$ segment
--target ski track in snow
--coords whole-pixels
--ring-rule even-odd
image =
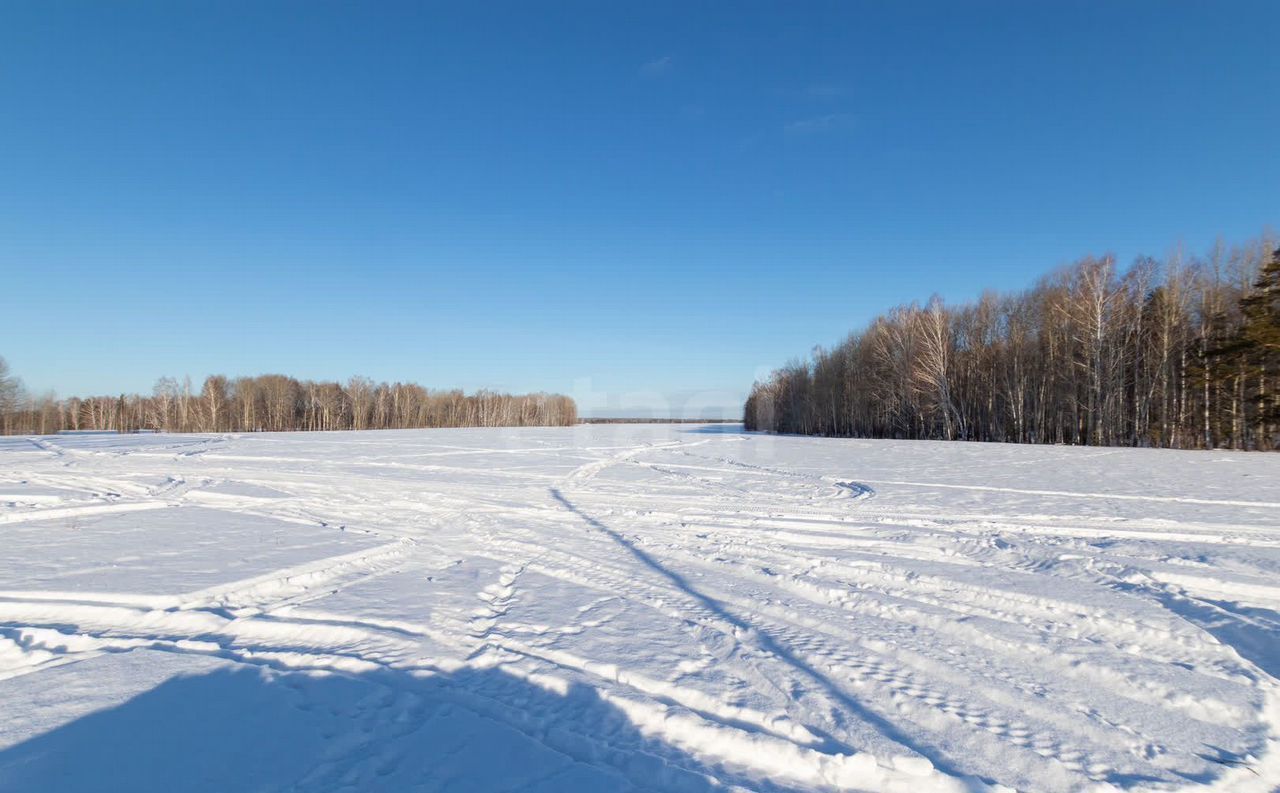
[[[1280,785],[1280,456],[780,438],[716,427],[604,425],[566,429],[473,430],[219,436],[88,436],[0,440],[0,697],[9,716],[0,730],[0,790],[172,789],[178,773],[184,789],[343,790],[882,790],[887,791],[1276,790]],[[233,761],[209,766],[205,749]]]

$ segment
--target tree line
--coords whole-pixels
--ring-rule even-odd
[[[747,429],[811,435],[1193,448],[1275,449],[1280,446],[1280,250],[1270,236],[1231,249],[1220,242],[1204,256],[1171,255],[1163,261],[1144,256],[1122,271],[1111,257],[1087,257],[1042,278],[1030,289],[1016,294],[985,293],[974,302],[948,307],[940,297],[894,308],[831,349],[816,348],[809,360],[795,360],[754,385],[743,411]]]
[[[0,357],[0,430],[5,434],[51,434],[65,430],[205,432],[396,429],[443,427],[563,426],[577,423],[577,404],[567,396],[543,393],[516,395],[483,391],[465,395],[461,390],[429,390],[415,383],[376,383],[364,377],[353,377],[345,383],[300,380],[277,374],[231,378],[220,375],[208,376],[197,392],[189,379],[160,378],[150,395],[131,394],[65,399],[27,394]]]

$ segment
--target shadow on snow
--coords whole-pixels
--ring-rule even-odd
[[[953,777],[966,778],[966,774],[937,751],[920,743],[897,726],[850,695],[820,671],[762,630],[757,629],[745,620],[731,613],[719,602],[699,591],[683,576],[668,568],[623,536],[598,519],[584,512],[558,489],[552,487],[551,494],[564,507],[595,529],[605,534],[645,566],[662,576],[709,611],[739,630],[754,636],[759,646],[811,680],[847,713],[871,726],[882,735],[908,750],[929,759],[938,770]],[[824,734],[813,725],[806,725],[807,729],[823,738],[826,746],[814,747],[826,752],[850,754],[859,750],[828,734]]]
[[[386,669],[363,675],[277,671],[262,666],[236,665],[204,674],[174,678],[116,707],[87,715],[0,752],[0,790],[65,792],[117,790],[139,793],[180,790],[231,793],[286,790],[435,791],[528,791],[534,793],[642,790],[701,791],[717,787],[711,778],[723,776],[673,747],[643,736],[618,708],[602,700],[590,686],[572,685],[565,691],[552,691],[497,669],[472,669],[427,676]]]

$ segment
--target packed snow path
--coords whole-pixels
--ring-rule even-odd
[[[1275,790],[1280,772],[1280,455],[785,438],[744,434],[734,426],[608,426],[568,428],[220,436],[90,436],[0,440],[0,790],[700,791]]]

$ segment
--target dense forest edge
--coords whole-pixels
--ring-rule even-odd
[[[808,360],[795,360],[754,385],[743,410],[747,430],[826,436],[1185,448],[1277,449],[1280,445],[1280,251],[1272,234],[1246,244],[1231,248],[1219,242],[1205,257],[1138,258],[1128,269],[1118,270],[1113,257],[1088,257],[1046,275],[1028,290],[1012,294],[984,293],[977,301],[951,307],[938,298],[893,308],[831,349],[816,348]]]
[[[567,426],[577,423],[577,404],[568,396],[542,393],[518,395],[481,391],[468,395],[459,390],[430,390],[414,383],[376,383],[364,377],[351,377],[346,383],[300,380],[277,374],[231,378],[220,375],[207,376],[198,392],[188,379],[160,378],[150,395],[133,394],[66,399],[29,394],[0,357],[0,434],[52,434],[62,431],[133,431],[198,432],[308,431],[468,427]]]

